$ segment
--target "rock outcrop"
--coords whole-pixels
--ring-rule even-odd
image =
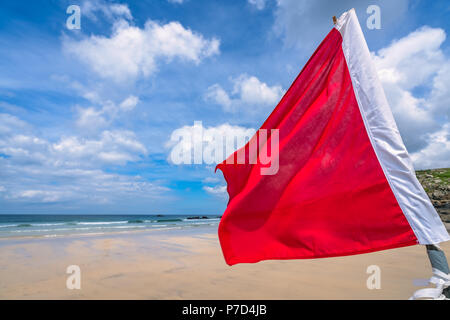
[[[434,206],[438,212],[442,220],[447,223],[450,223],[450,167],[445,169],[438,169],[417,171],[416,174],[418,179],[422,185],[429,197]]]

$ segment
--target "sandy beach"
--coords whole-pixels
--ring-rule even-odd
[[[197,227],[190,230],[161,230],[104,235],[97,235],[42,239],[0,240],[0,299],[407,299],[419,287],[414,283],[431,276],[431,268],[423,246],[415,246],[355,256],[310,260],[266,261],[255,264],[244,264],[230,267],[225,264],[217,237],[216,227]],[[81,290],[70,290],[66,288],[66,268],[70,265],[78,265],[81,269]],[[369,275],[365,272],[370,265],[378,265],[381,270],[381,289],[369,290],[365,284]],[[442,247],[450,257],[450,243],[444,243]]]

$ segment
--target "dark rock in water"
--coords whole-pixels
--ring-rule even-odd
[[[195,220],[200,219],[210,219],[206,216],[193,216],[191,217],[187,217],[186,219],[192,220],[197,219]]]
[[[159,214],[157,215],[155,216],[157,217],[164,217],[164,215]]]
[[[182,221],[182,219],[174,218],[172,219],[159,219],[155,221],[157,222],[165,223],[168,222],[178,222]]]

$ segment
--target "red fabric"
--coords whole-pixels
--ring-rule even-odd
[[[246,164],[220,164],[216,167],[221,169],[228,184],[229,202],[219,226],[219,237],[225,259],[229,265],[272,259],[296,259],[341,256],[368,252],[416,244],[417,240],[391,190],[369,140],[353,90],[351,80],[341,46],[342,38],[337,30],[333,29],[319,47],[261,129],[279,129],[279,172],[274,175],[261,175],[261,164],[248,164],[248,153]]]

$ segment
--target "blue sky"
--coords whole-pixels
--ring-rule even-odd
[[[19,2],[3,0],[0,11],[0,213],[25,213],[222,214],[226,205],[225,183],[221,173],[214,173],[214,165],[176,165],[169,158],[176,146],[190,152],[192,146],[180,144],[175,135],[191,132],[195,121],[201,121],[205,132],[218,132],[228,135],[247,135],[260,126],[321,41],[332,27],[331,17],[354,7],[357,13],[402,136],[417,168],[450,167],[450,47],[447,37],[450,31],[450,2],[418,0],[376,1],[239,0],[233,1],[196,0],[108,1],[104,0]],[[70,30],[66,27],[67,7],[73,4],[81,7],[81,30]],[[376,3],[381,9],[381,30],[368,30],[366,7]]]

